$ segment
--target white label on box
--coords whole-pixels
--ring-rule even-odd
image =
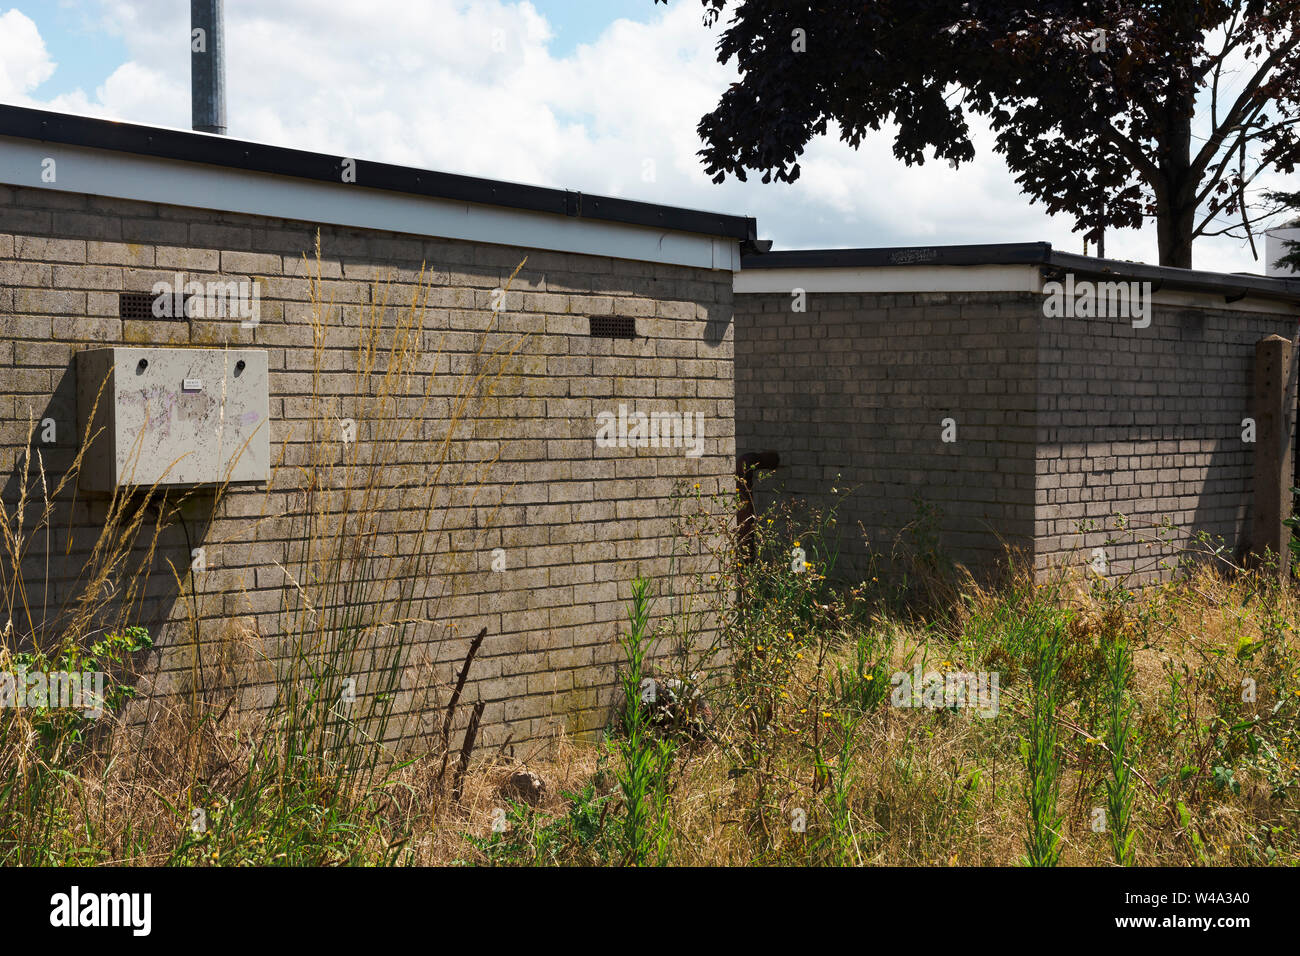
[[[183,379],[183,391],[197,391],[201,390],[202,384],[201,379]]]

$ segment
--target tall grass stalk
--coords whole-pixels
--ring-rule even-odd
[[[16,496],[12,506],[0,501],[0,608],[5,616],[0,632],[0,673],[92,670],[106,672],[106,701],[116,707],[131,697],[135,675],[133,654],[151,643],[147,632],[134,626],[150,588],[150,570],[165,523],[159,516],[150,527],[150,501],[158,492],[156,483],[143,494],[120,490],[98,506],[99,525],[90,536],[77,534],[72,527],[77,482],[88,442],[82,442],[60,473],[51,474],[42,449],[36,446],[34,417],[16,463]],[[16,707],[9,703],[0,708],[0,865],[50,865],[60,862],[58,846],[75,804],[80,804],[87,831],[94,829],[87,815],[82,775],[96,773],[91,747],[111,740],[113,720],[89,718],[82,711],[40,706]],[[85,555],[72,580],[51,574],[51,564],[75,550]],[[89,416],[93,422],[108,380],[100,383]],[[139,446],[127,463],[134,467]],[[55,527],[61,519],[69,524],[65,530]]]
[[[229,833],[271,829],[282,845],[275,848],[289,860],[302,859],[301,842],[330,859],[350,859],[365,846],[351,834],[356,817],[382,818],[411,740],[414,716],[433,705],[403,690],[414,646],[447,637],[438,611],[453,594],[454,566],[439,559],[451,552],[448,517],[467,495],[471,504],[497,460],[459,461],[458,441],[475,402],[490,396],[521,339],[506,336],[492,349],[496,312],[457,377],[437,374],[442,353],[424,349],[429,286],[422,269],[408,305],[389,309],[387,286],[378,287],[360,316],[351,386],[340,399],[327,384],[327,350],[337,329],[332,304],[325,297],[318,237],[313,275],[309,264],[312,344],[312,384],[303,461],[289,463],[292,537],[276,621],[285,654],[276,661],[275,697],[265,721],[267,731],[252,749],[225,815]],[[400,850],[413,835],[401,822],[382,836],[388,852]],[[445,429],[426,434],[425,423],[446,407]]]
[[[652,641],[649,624],[651,607],[650,580],[638,575],[632,582],[632,601],[629,607],[629,629],[621,639],[625,655],[625,666],[620,677],[623,694],[623,737],[620,743],[621,763],[617,777],[625,806],[624,836],[627,862],[633,865],[644,865],[661,859],[665,850],[665,796],[663,789],[672,756],[672,745],[667,739],[657,739],[652,731],[650,709],[655,700],[656,682],[647,676],[646,660]]]
[[[1123,866],[1131,864],[1133,854],[1132,845],[1134,833],[1131,828],[1135,789],[1135,782],[1129,762],[1132,731],[1132,704],[1128,693],[1133,674],[1132,654],[1126,637],[1120,633],[1107,649],[1108,704],[1107,745],[1111,773],[1107,780],[1107,828],[1116,864]]]
[[[1063,816],[1058,809],[1061,763],[1058,716],[1063,630],[1055,615],[1036,605],[1033,610],[1030,657],[1031,698],[1027,734],[1021,745],[1026,771],[1024,789],[1027,806],[1027,858],[1030,866],[1054,867],[1059,860]]]

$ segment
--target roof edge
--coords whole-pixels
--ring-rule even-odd
[[[1054,272],[1093,276],[1101,278],[1151,282],[1154,292],[1164,288],[1203,292],[1222,295],[1230,302],[1252,295],[1268,298],[1300,302],[1300,280],[1239,273],[1223,273],[1117,260],[1101,259],[1078,254],[1053,251],[1048,264]]]
[[[1230,301],[1250,295],[1300,302],[1300,279],[1202,271],[1119,260],[1103,259],[1054,250],[1049,242],[994,244],[794,250],[742,255],[741,271],[768,269],[835,269],[839,268],[996,266],[1017,265],[1040,266],[1049,271],[1137,281],[1150,281],[1154,289],[1167,288],[1222,294]]]
[[[756,219],[553,188],[433,171],[183,130],[134,124],[0,103],[0,135],[88,148],[109,150],[169,160],[224,167],[342,185],[342,160],[353,159],[355,176],[348,184],[395,192],[586,219],[729,238],[748,243],[757,238]]]
[[[793,250],[742,255],[742,269],[791,268],[855,268],[889,266],[937,266],[1030,264],[1048,261],[1052,252],[1050,243],[1023,243]]]

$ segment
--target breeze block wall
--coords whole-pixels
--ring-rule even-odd
[[[1053,566],[1093,564],[1137,584],[1168,578],[1201,535],[1240,561],[1251,532],[1254,444],[1243,439],[1245,419],[1252,417],[1256,343],[1273,333],[1295,341],[1297,312],[1216,308],[1212,296],[1200,294],[1186,304],[1153,303],[1149,327],[1137,327],[1127,318],[1040,317],[1036,465],[1036,565],[1042,572]],[[1290,428],[1294,430],[1295,376],[1290,385]]]
[[[913,542],[928,540],[978,574],[992,571],[1008,547],[1020,550],[1041,577],[1064,565],[1089,570],[1101,548],[1105,575],[1138,584],[1167,578],[1202,533],[1239,558],[1247,546],[1252,514],[1254,445],[1243,440],[1243,420],[1251,416],[1256,342],[1274,333],[1295,341],[1297,310],[1274,304],[1224,308],[1221,293],[1156,297],[1149,328],[1134,328],[1131,319],[1046,317],[1040,293],[807,294],[805,313],[791,310],[792,295],[744,292],[736,296],[737,452],[777,451],[783,466],[755,494],[760,509],[784,494],[822,511],[837,506],[845,574],[860,576],[872,551],[886,570],[904,527]],[[1292,368],[1289,426],[1294,434],[1296,375]],[[943,442],[941,422],[955,422],[955,441]]]
[[[759,509],[780,494],[825,511],[837,502],[842,572],[864,573],[871,551],[888,556],[895,546],[926,547],[927,536],[938,533],[938,545],[947,555],[976,569],[994,564],[1006,547],[1027,548],[1033,532],[1036,351],[1039,297],[980,293],[807,293],[806,311],[794,312],[790,294],[746,293],[736,295],[737,453],[773,450],[781,454],[781,469],[755,489]]]
[[[268,349],[272,462],[280,465],[269,485],[229,488],[214,515],[205,511],[205,492],[195,492],[156,543],[145,592],[113,596],[136,603],[123,618],[147,626],[158,646],[143,667],[154,697],[192,693],[198,667],[217,668],[243,707],[265,708],[274,692],[265,670],[239,661],[286,653],[278,628],[287,574],[305,545],[301,517],[308,505],[296,470],[320,452],[322,437],[311,425],[314,392],[332,417],[357,419],[358,446],[372,433],[355,391],[361,327],[379,313],[389,336],[423,275],[428,286],[420,358],[395,400],[398,417],[419,416],[416,441],[394,452],[406,467],[419,467],[449,429],[457,375],[485,363],[477,344],[512,351],[491,383],[476,388],[451,443],[437,509],[440,537],[406,567],[416,593],[415,656],[402,675],[402,710],[425,736],[439,731],[444,699],[424,692],[452,681],[476,632],[488,629],[462,699],[485,704],[479,741],[482,748],[545,737],[559,725],[581,734],[609,720],[631,579],[638,572],[657,579],[661,593],[675,548],[678,571],[700,570],[681,559],[670,498],[682,486],[704,498],[735,487],[731,273],[320,225],[325,330],[314,330],[309,278],[317,225],[30,188],[0,187],[0,461],[4,469],[4,505],[13,514],[25,483],[30,521],[39,460],[51,491],[74,459],[77,447],[75,352],[101,345],[202,346],[238,345]],[[67,487],[59,493],[54,537],[34,539],[22,567],[29,594],[41,597],[51,614],[74,593],[96,535],[110,519],[105,502]],[[179,271],[189,280],[256,281],[261,293],[260,321],[250,329],[231,319],[133,319],[120,317],[119,292],[147,292]],[[633,409],[703,414],[704,454],[693,458],[678,448],[600,448],[595,441],[599,412]],[[197,546],[207,549],[207,570],[195,576],[200,627],[193,633],[171,566],[184,570]],[[397,491],[379,519],[399,552],[422,502],[403,503]],[[634,316],[636,339],[592,338],[588,317]],[[259,648],[244,659],[219,648],[233,625]],[[496,316],[492,296],[527,256]],[[45,442],[40,424],[55,421],[53,440]],[[144,557],[150,544],[144,533],[133,554]],[[684,573],[673,586],[679,596],[690,589]]]

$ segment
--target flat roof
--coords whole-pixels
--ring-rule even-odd
[[[1054,250],[1049,242],[1023,243],[795,250],[742,254],[741,271],[779,269],[795,270],[997,266],[1037,266],[1049,273],[1070,273],[1100,278],[1151,281],[1154,292],[1165,288],[1221,294],[1229,301],[1254,296],[1300,302],[1300,280],[1242,273],[1223,273],[1158,266],[1122,260],[1105,259]]]
[[[745,217],[435,171],[235,139],[229,137],[164,127],[156,127],[0,104],[0,136],[4,136],[275,175],[341,185],[341,164],[345,158],[355,162],[355,185],[436,199],[479,204],[582,219],[677,231],[747,241],[756,239],[756,219]]]

